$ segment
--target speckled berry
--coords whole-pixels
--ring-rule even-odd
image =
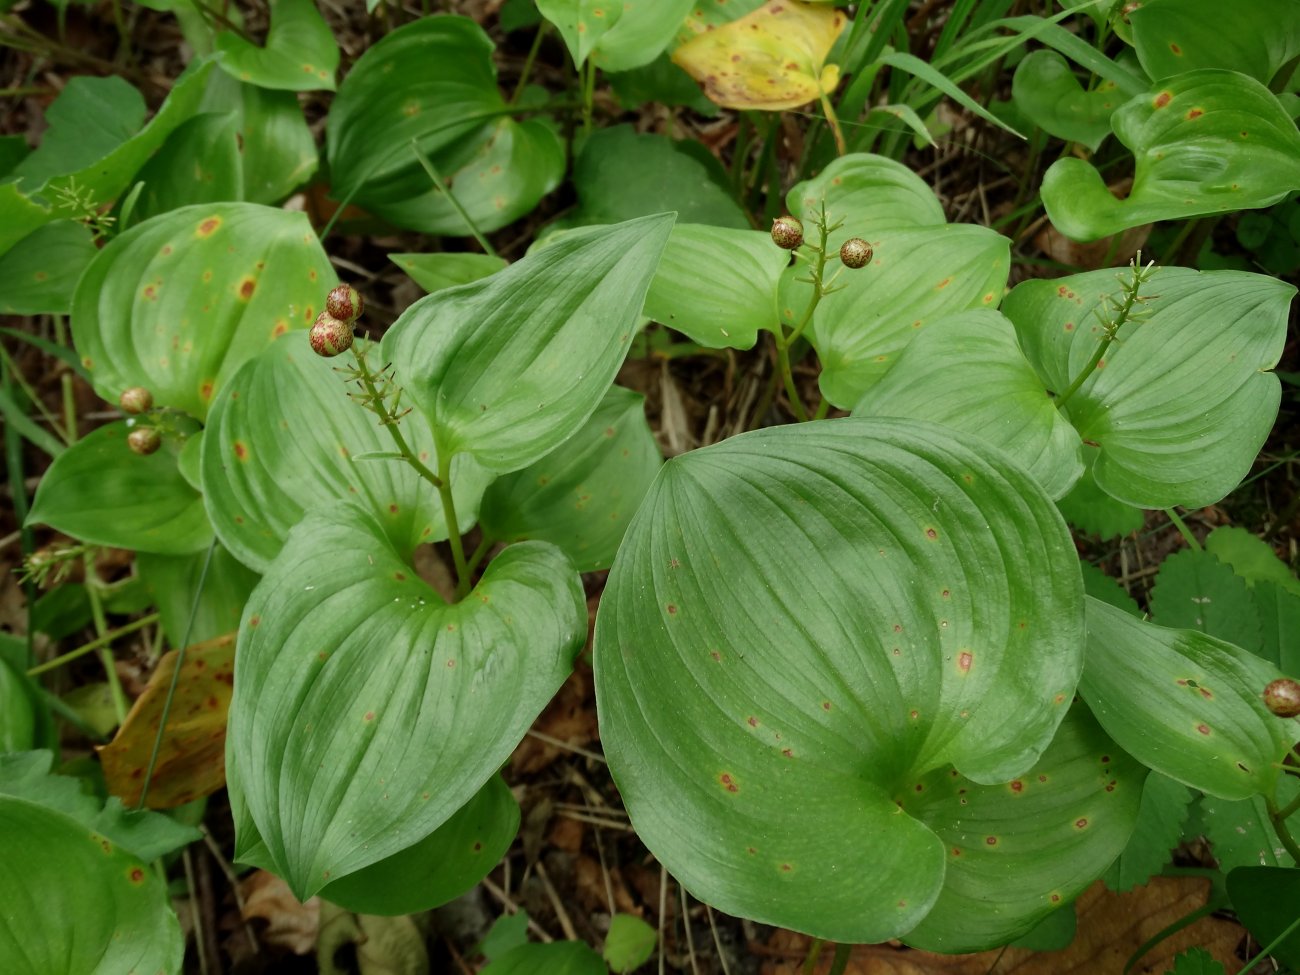
[[[1273,681],[1266,686],[1263,695],[1265,704],[1272,713],[1280,717],[1289,718],[1300,716],[1300,682],[1287,678],[1282,678]]]
[[[161,435],[156,428],[148,426],[134,428],[127,436],[127,441],[129,449],[139,455],[148,455],[154,453],[160,448],[162,441]]]
[[[327,311],[318,316],[310,331],[309,338],[312,350],[322,357],[333,357],[349,349],[353,343],[353,333],[351,324],[331,316]]]
[[[803,243],[804,237],[802,224],[796,217],[786,215],[775,219],[772,226],[771,235],[774,242],[783,249],[792,250],[797,248]]]
[[[119,404],[124,413],[136,415],[148,412],[153,406],[153,398],[151,393],[147,388],[137,386],[126,389],[119,398]]]
[[[858,269],[867,265],[872,259],[874,253],[871,245],[861,238],[853,237],[845,241],[840,248],[840,259],[844,266],[853,269]]]
[[[329,292],[326,301],[326,310],[329,315],[336,319],[349,324],[353,322],[363,314],[364,302],[360,293],[349,284],[340,284]]]

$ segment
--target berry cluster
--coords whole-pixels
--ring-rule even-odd
[[[363,312],[364,302],[359,292],[350,285],[340,284],[329,292],[326,301],[326,309],[317,318],[310,331],[309,337],[312,350],[324,357],[333,357],[351,348],[354,339],[353,325]]]

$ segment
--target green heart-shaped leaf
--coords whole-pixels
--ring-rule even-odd
[[[140,224],[110,242],[88,266],[74,298],[72,323],[73,339],[98,393],[113,402],[128,387],[144,386],[151,390],[156,405],[178,408],[202,420],[216,392],[239,367],[285,331],[310,327],[336,277],[305,215],[241,202],[184,207]]]
[[[1043,489],[999,453],[981,454],[941,426],[913,421],[852,418],[757,431],[672,459],[657,477],[619,552],[597,615],[595,670],[602,743],[637,832],[666,867],[700,898],[728,912],[842,941],[880,941],[910,931],[927,913],[945,882],[944,843],[926,824],[901,812],[895,800],[928,772],[952,765],[980,783],[1000,783],[1033,767],[1065,715],[1081,664],[1082,586],[1069,533]]]
[[[133,220],[140,221],[187,205],[241,200],[244,196],[243,176],[238,118],[232,113],[202,113],[175,130],[155,156],[141,169],[136,178],[145,185],[133,211]]]
[[[1082,241],[1094,240],[1145,223],[1268,206],[1300,186],[1300,132],[1276,96],[1258,81],[1234,71],[1204,70],[1177,74],[1125,103],[1110,119],[1117,138],[1132,151],[1137,161],[1131,190],[1123,201],[1112,195],[1095,166],[1069,156],[1055,162],[1043,177],[1042,200],[1053,225],[1066,236]]]
[[[1280,675],[1274,666],[1235,646],[1194,631],[1169,629],[1145,622],[1095,599],[1087,600],[1088,647],[1079,690],[1104,728],[1118,743],[1147,766],[1185,784],[1224,799],[1243,799],[1256,794],[1272,794],[1281,760],[1296,739],[1290,723],[1269,713],[1262,700],[1263,687]]]
[[[509,542],[534,539],[552,542],[569,556],[581,572],[609,568],[630,521],[663,460],[644,415],[644,396],[614,385],[582,428],[551,453],[524,469],[501,477],[490,485],[484,495],[479,517],[483,530],[491,538]]]
[[[538,0],[538,10],[548,20],[555,24],[576,66],[581,67],[603,37],[618,21],[623,11],[623,0]]]
[[[1124,848],[1137,820],[1147,769],[1116,747],[1082,705],[1075,705],[1040,760],[1024,774],[1004,784],[978,785],[950,770],[935,770],[898,794],[904,810],[928,825],[944,842],[947,857],[943,891],[928,916],[903,939],[913,946],[944,952],[975,951],[1004,944],[1031,930],[1041,919],[1075,900],[1095,879],[1098,871]]]
[[[972,308],[994,308],[1002,296],[1009,269],[1009,239],[974,224],[910,229],[887,229],[867,237],[875,253],[871,263],[862,269],[845,271],[838,281],[845,287],[823,298],[815,311],[810,337],[824,368],[818,381],[822,392],[834,406],[849,409],[887,372],[918,330],[939,318]],[[781,313],[790,325],[802,318],[811,290],[809,285],[792,286],[781,295]]]
[[[163,881],[147,864],[65,814],[23,799],[0,795],[0,889],[5,889],[5,924],[0,926],[0,956],[14,975],[80,975],[103,972],[179,972],[185,945]]]
[[[373,515],[404,559],[421,543],[444,539],[447,530],[438,491],[401,459],[354,459],[374,452],[394,452],[394,441],[372,414],[350,398],[347,380],[336,371],[336,361],[314,355],[304,334],[283,337],[237,372],[218,395],[203,438],[201,468],[212,524],[237,559],[262,572],[280,550],[291,529],[310,511],[343,504],[357,505]],[[454,462],[451,478],[462,528],[471,525],[488,476],[467,456]],[[411,415],[401,422],[402,435],[424,463],[438,465],[432,434],[419,415]]]
[[[507,852],[518,830],[521,813],[510,789],[499,776],[493,776],[480,791],[423,841],[328,885],[322,891],[322,898],[356,913],[393,916],[417,913],[449,902],[477,885]]]
[[[1215,0],[1147,0],[1127,14],[1138,59],[1149,76],[1158,80],[1198,69],[1217,68],[1245,73],[1268,85],[1281,67],[1300,54],[1300,8],[1290,0],[1256,0],[1227,9]]]
[[[341,878],[412,846],[446,821],[489,780],[563,681],[586,634],[586,608],[579,579],[566,558],[552,546],[533,542],[512,546],[490,563],[480,582],[462,603],[447,606],[394,549],[378,519],[355,508],[339,507],[311,515],[298,526],[250,599],[241,631],[227,741],[228,765],[237,769],[245,811],[236,822],[238,859],[264,842],[267,856],[301,901]]]
[[[1079,436],[1050,400],[1040,380],[1020,351],[1012,324],[995,311],[979,309],[940,319],[916,335],[881,381],[870,388],[854,408],[855,415],[901,417],[933,421],[982,439],[1005,451],[1023,465],[1053,498],[1064,496],[1083,473]]]
[[[270,26],[265,45],[260,47],[231,29],[216,35],[217,60],[222,69],[237,79],[270,89],[297,91],[332,90],[340,56],[337,43],[313,0],[270,0]]]
[[[1067,61],[1059,53],[1049,50],[1036,50],[1026,56],[1017,67],[1013,79],[1013,99],[1028,118],[1052,135],[1087,146],[1094,151],[1111,132],[1110,119],[1115,109],[1126,100],[1114,82],[1102,81],[1094,89],[1085,90]]]
[[[208,545],[213,535],[200,494],[187,483],[177,469],[177,456],[182,446],[178,435],[164,436],[162,449],[150,455],[136,455],[125,442],[133,421],[119,421],[99,428],[59,455],[41,480],[27,522],[45,524],[88,543],[175,555],[200,551]]]
[[[37,189],[53,177],[81,170],[108,156],[141,129],[146,113],[145,101],[139,91],[124,79],[116,77],[73,77],[45,112],[46,129],[39,146],[19,163],[10,175],[22,179],[26,190]]]
[[[751,349],[760,329],[774,329],[777,321],[776,296],[782,272],[790,262],[789,253],[778,248],[767,233],[694,224],[679,224],[674,227],[649,290],[644,308],[645,315],[684,334],[706,348]]]
[[[1117,499],[1140,507],[1205,506],[1225,496],[1247,472],[1275,419],[1281,384],[1269,371],[1277,362],[1285,340],[1288,306],[1297,289],[1275,278],[1239,271],[1199,272],[1184,268],[1162,268],[1144,289],[1146,320],[1124,324],[1099,366],[1064,407],[1083,440],[1099,448],[1092,471],[1098,485]],[[1087,366],[1101,342],[1102,318],[1111,314],[1104,301],[1120,292],[1113,269],[1049,280],[1026,281],[1014,289],[1003,304],[1003,313],[1015,323],[1024,352],[1050,390],[1061,394]]]
[[[383,340],[383,359],[400,364],[396,378],[433,427],[439,452],[472,454],[484,467],[501,474],[517,470],[544,456],[574,433],[598,406],[631,344],[644,298],[673,224],[672,214],[631,220],[611,227],[578,229],[556,237],[520,261],[482,281],[431,295],[409,307]]]
[[[593,61],[605,72],[625,72],[648,64],[656,59],[671,42],[677,30],[693,5],[693,0],[621,0],[622,12],[616,24],[602,36],[592,55]]]
[[[830,245],[837,250],[844,240],[856,236],[870,239],[880,230],[944,225],[946,221],[943,208],[930,187],[912,171],[897,161],[876,155],[857,153],[841,157],[826,166],[818,176],[795,185],[786,196],[789,213],[806,220],[819,216],[823,201],[831,223],[843,220],[845,225],[830,237]]]
[[[91,232],[80,221],[60,220],[41,227],[22,240],[21,244],[0,256],[0,315],[67,314],[71,308],[73,293],[81,273],[97,252]]]

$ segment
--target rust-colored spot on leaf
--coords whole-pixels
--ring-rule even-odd
[[[237,291],[242,300],[248,301],[252,296],[256,288],[256,281],[252,276],[242,278]]]
[[[737,793],[739,788],[732,775],[724,772],[719,777],[719,782],[728,792]]]
[[[1018,794],[1023,792],[1024,786],[1022,781],[1017,779],[1009,783],[1009,789],[1014,793]]]
[[[376,716],[374,710],[365,712],[363,719],[366,722],[372,722]]]
[[[1206,723],[1201,723],[1196,726],[1196,730],[1201,734],[1207,736],[1211,734],[1211,729]]]
[[[973,654],[969,651],[962,651],[958,657],[958,669],[964,673],[969,673],[973,662]]]
[[[198,224],[196,232],[197,236],[204,237],[210,236],[222,225],[222,218],[213,216],[205,219]]]
[[[1186,113],[1185,118],[1188,120],[1194,120],[1199,118],[1205,114],[1202,108],[1192,108]]]
[[[233,445],[233,450],[237,459],[242,462],[247,460],[248,454],[248,449],[246,445],[240,441],[235,441]]]
[[[1155,109],[1161,109],[1167,106],[1172,99],[1172,93],[1168,91],[1161,91],[1154,99],[1152,104]]]

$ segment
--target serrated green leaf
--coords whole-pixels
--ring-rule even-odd
[[[1087,562],[1081,562],[1080,567],[1083,576],[1084,586],[1086,594],[1141,619],[1144,615],[1131,595],[1123,589],[1119,582],[1107,575],[1098,567]]]
[[[1260,581],[1253,586],[1252,594],[1261,630],[1260,655],[1277,665],[1285,674],[1300,675],[1300,645],[1295,638],[1295,634],[1300,632],[1300,596],[1272,582]]]
[[[1128,14],[1134,46],[1141,65],[1151,78],[1158,80],[1198,69],[1215,68],[1242,72],[1267,85],[1282,66],[1300,54],[1300,8],[1288,0],[1256,0],[1236,6],[1229,12],[1213,0],[1148,0]]]
[[[336,372],[339,360],[325,360],[313,353],[304,335],[285,336],[239,370],[216,398],[203,441],[201,467],[210,516],[220,538],[238,560],[262,572],[281,548],[291,529],[309,512],[344,505],[357,506],[373,514],[404,559],[421,543],[446,539],[446,524],[438,491],[405,462],[356,462],[356,455],[392,449],[394,441],[371,413],[350,398],[346,379]],[[480,496],[490,477],[467,456],[454,461],[450,475],[462,529],[473,524]],[[424,463],[437,467],[437,454],[431,433],[421,417],[413,414],[402,420],[402,435]]]
[[[528,927],[529,917],[526,911],[521,909],[513,914],[506,914],[498,917],[477,949],[490,961],[494,960],[528,941]]]
[[[1206,951],[1200,948],[1192,948],[1184,952],[1179,953],[1174,960],[1174,969],[1165,975],[1225,975],[1225,968]]]
[[[931,188],[911,170],[897,161],[878,155],[855,153],[838,158],[823,169],[818,176],[795,185],[787,194],[786,203],[790,213],[807,222],[818,216],[824,201],[830,222],[844,220],[844,226],[830,237],[829,246],[837,250],[845,239],[856,236],[869,238],[879,230],[939,226],[947,223],[943,208]]]
[[[64,815],[26,800],[0,796],[0,888],[8,893],[4,900],[5,925],[0,926],[0,956],[14,975],[82,975],[89,972],[179,972],[185,947],[179,926],[171,908],[165,884],[144,862],[115,846],[110,840]]]
[[[581,67],[608,31],[616,25],[623,11],[623,0],[537,0],[538,11],[548,20],[556,26],[576,66]]]
[[[73,293],[80,275],[97,252],[91,232],[81,222],[62,220],[44,225],[23,239],[19,245],[0,256],[0,315],[68,314],[71,309]]]
[[[1260,944],[1269,946],[1269,956],[1291,967],[1300,966],[1300,932],[1295,925],[1300,915],[1300,872],[1286,868],[1259,866],[1238,868],[1227,875],[1227,888],[1234,908],[1242,924],[1248,928]]]
[[[902,939],[913,946],[944,952],[971,951],[1001,945],[1032,930],[1044,918],[1071,902],[1092,883],[1100,866],[1121,852],[1137,821],[1146,769],[1115,746],[1083,706],[1075,705],[1038,763],[1007,783],[981,785],[939,768],[898,793],[904,810],[928,825],[945,844],[946,866],[943,889],[931,912]]]
[[[74,185],[78,193],[101,205],[111,202],[131,184],[132,177],[178,126],[194,115],[203,93],[207,78],[214,68],[210,62],[195,62],[178,79],[154,118],[140,131],[119,144],[106,155],[83,166],[75,171],[53,176],[45,185],[32,187],[32,195],[25,194],[16,182],[0,185],[0,253],[4,253],[37,228],[52,221],[69,217],[72,212],[60,203]]]
[[[1188,549],[1170,554],[1161,564],[1150,596],[1150,612],[1155,621],[1165,627],[1195,630],[1234,644],[1259,655],[1262,648],[1260,626],[1251,593],[1245,581],[1209,552]]]
[[[177,469],[177,458],[181,445],[176,435],[164,436],[162,449],[144,457],[129,450],[126,440],[133,421],[120,421],[108,424],[83,438],[57,458],[40,482],[28,519],[28,524],[46,524],[73,537],[94,544],[167,554],[187,554],[205,548],[213,537],[201,496],[186,482]]]
[[[678,28],[691,9],[693,0],[622,0],[622,11],[617,24],[604,35],[592,55],[593,61],[605,72],[623,72],[646,65],[660,55],[670,44]]]
[[[394,253],[388,255],[389,259],[399,267],[427,293],[431,293],[486,278],[507,266],[503,259],[486,254],[466,253],[436,253],[432,254]]]
[[[187,205],[242,200],[244,195],[241,147],[237,117],[232,113],[206,113],[195,116],[175,130],[157,153],[136,175],[136,180],[145,183],[133,213],[134,220],[141,221]]]
[[[1245,476],[1275,419],[1281,384],[1269,371],[1281,355],[1294,286],[1262,275],[1233,271],[1198,272],[1185,268],[1161,268],[1144,288],[1148,320],[1125,323],[1094,373],[1063,407],[1084,442],[1099,445],[1092,472],[1098,486],[1118,500],[1141,507],[1199,507],[1219,501]],[[1106,298],[1120,291],[1114,270],[1099,270],[1052,280],[1026,281],[1012,290],[1001,310],[1015,324],[1026,356],[1050,390],[1063,393],[1094,356],[1101,338]]]
[[[1098,451],[1086,445],[1083,452],[1084,472],[1067,495],[1057,501],[1058,508],[1071,525],[1088,534],[1096,535],[1103,541],[1140,530],[1145,522],[1143,510],[1118,500],[1098,487],[1092,472]]]
[[[1230,566],[1232,570],[1253,586],[1260,582],[1271,582],[1300,597],[1300,580],[1278,556],[1271,546],[1244,528],[1222,525],[1214,530],[1205,538],[1205,549]]]
[[[225,547],[219,544],[214,549],[201,594],[198,590],[198,582],[207,553],[180,556],[137,553],[137,570],[161,616],[161,626],[172,646],[179,646],[189,630],[189,646],[236,632],[244,606],[259,577],[235,559]],[[195,614],[190,628],[191,611]]]
[[[70,79],[64,89],[45,112],[46,129],[39,146],[16,166],[9,175],[22,179],[23,190],[29,192],[43,185],[53,177],[76,172],[92,165],[109,155],[140,130],[146,115],[145,101],[137,89],[121,78],[79,76]]]
[[[615,973],[624,973],[633,971],[649,960],[654,950],[657,939],[655,930],[643,920],[633,915],[618,913],[611,918],[609,930],[606,936],[603,956],[606,962]]]
[[[501,474],[520,469],[546,455],[575,432],[598,406],[631,344],[639,312],[674,220],[671,213],[628,221],[614,226],[573,230],[488,279],[426,297],[409,308],[383,338],[383,360],[398,363],[397,380],[432,426],[440,456],[468,452],[485,468]]]
[[[568,673],[586,632],[585,602],[578,577],[561,552],[543,543],[520,543],[494,559],[473,591],[458,605],[446,605],[394,549],[377,517],[343,506],[311,515],[296,528],[250,599],[241,632],[227,742],[227,766],[236,769],[244,808],[236,815],[237,859],[264,844],[266,857],[301,900],[424,839],[467,802],[499,768]]]
[[[477,885],[507,852],[519,828],[520,810],[509,788],[499,776],[492,777],[477,794],[425,839],[376,863],[326,886],[320,896],[355,913],[392,916],[418,913],[449,902]]]
[[[909,418],[932,421],[977,438],[1004,451],[1028,470],[1054,500],[1066,494],[1083,473],[1082,448],[1078,435],[1054,405],[1037,375],[1021,353],[1012,324],[995,310],[978,309],[941,318],[919,332],[901,352],[890,370],[862,396],[854,408],[854,415]]]
[[[1146,223],[1269,206],[1300,186],[1300,133],[1276,96],[1256,80],[1232,71],[1205,70],[1182,73],[1129,100],[1114,113],[1110,123],[1118,139],[1135,154],[1136,166],[1131,189],[1123,200],[1115,198],[1092,163],[1068,156],[1054,162],[1043,177],[1042,199],[1052,224],[1062,233],[1076,240],[1089,241]]]
[[[675,211],[681,224],[702,224],[739,229],[751,229],[740,206],[713,178],[706,166],[687,152],[682,144],[656,134],[637,134],[629,124],[597,130],[588,138],[574,164],[573,182],[580,206],[560,224],[567,227],[611,223],[667,211]]]
[[[1133,835],[1124,849],[1105,875],[1105,883],[1111,890],[1123,893],[1145,883],[1168,863],[1180,840],[1183,823],[1187,820],[1193,795],[1187,787],[1156,771],[1148,776],[1143,787],[1141,802]]]
[[[644,415],[644,396],[614,385],[582,428],[555,450],[528,467],[495,480],[485,492],[479,516],[483,530],[490,538],[510,542],[534,539],[555,543],[583,572],[609,568],[630,521],[663,461],[660,451]]]
[[[1169,629],[1141,621],[1103,602],[1087,599],[1087,656],[1078,689],[1104,728],[1124,748],[1150,768],[1217,797],[1235,799],[1273,792],[1281,759],[1296,738],[1287,722],[1269,713],[1261,698],[1263,688],[1280,674],[1272,666],[1242,649],[1195,631]]]
[[[546,944],[530,943],[514,948],[481,970],[480,975],[608,975],[608,970],[600,955],[581,942],[565,941]]]
[[[673,459],[661,471],[619,550],[597,617],[595,668],[602,745],[637,832],[660,861],[695,895],[727,912],[841,941],[879,941],[911,930],[939,896],[945,874],[943,843],[925,824],[898,811],[897,800],[927,772],[953,765],[978,782],[1002,782],[1034,765],[1065,714],[1080,664],[1081,586],[1069,533],[1040,487],[997,453],[984,457],[938,425],[852,418],[757,431]],[[999,679],[1014,668],[1017,681]]]
[[[313,0],[270,0],[270,27],[263,47],[229,29],[216,35],[217,64],[234,78],[268,89],[297,91],[334,90],[334,77],[340,58],[337,43]]]
[[[790,262],[789,254],[776,246],[768,233],[695,224],[677,224],[673,229],[646,298],[644,315],[680,332],[707,348],[751,349],[760,329],[775,330],[777,321],[776,297],[781,275]]]
[[[1210,841],[1213,855],[1223,873],[1245,866],[1294,866],[1294,861],[1279,840],[1272,826],[1264,797],[1256,796],[1234,802],[1206,795],[1196,805],[1190,831],[1194,835],[1203,833]],[[1278,781],[1278,800],[1284,804],[1293,801],[1300,793],[1300,783],[1293,776],[1283,775]]]
[[[995,308],[1003,293],[1009,269],[1009,239],[974,224],[869,231],[867,238],[875,253],[870,264],[859,270],[846,270],[840,281],[843,287],[822,299],[816,309],[809,337],[824,367],[818,381],[823,394],[834,406],[849,409],[892,367],[900,354],[920,329],[941,318],[973,308]],[[800,321],[812,290],[808,284],[796,284],[782,291],[779,309],[787,325]]]
[[[1095,152],[1099,144],[1111,134],[1110,119],[1115,109],[1127,100],[1113,82],[1103,81],[1093,90],[1085,90],[1067,62],[1059,53],[1049,50],[1036,50],[1026,56],[1017,67],[1013,79],[1013,97],[1016,104],[1030,120],[1054,136],[1085,145]]]
[[[111,241],[90,264],[77,287],[71,322],[74,341],[99,393],[111,402],[132,385],[148,387],[157,406],[171,406],[203,420],[214,396],[239,367],[287,330],[309,328],[337,278],[305,215],[247,203],[217,203],[182,208],[142,223]]]

